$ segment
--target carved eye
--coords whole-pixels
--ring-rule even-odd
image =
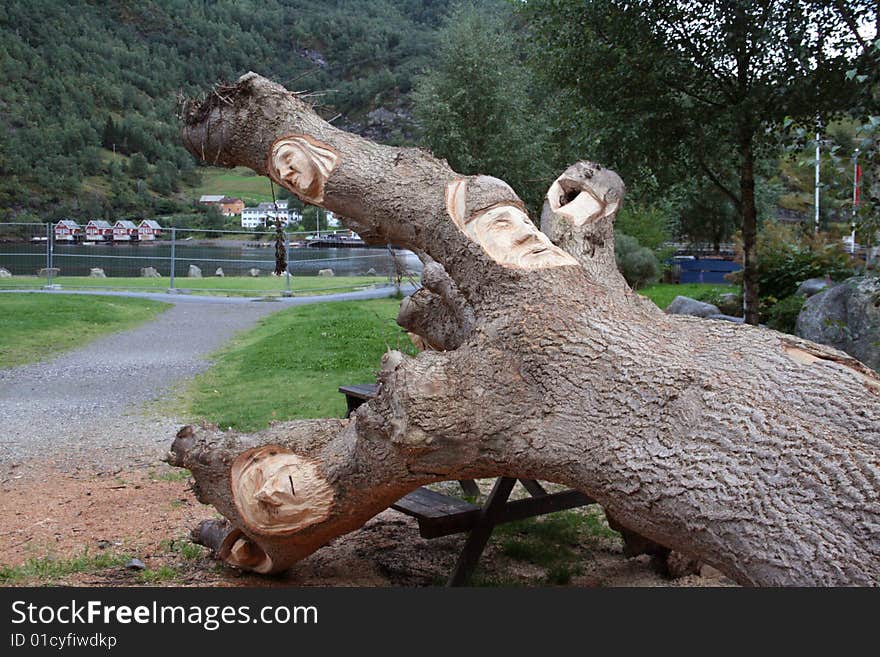
[[[494,229],[505,229],[510,227],[512,222],[507,218],[498,218],[492,223],[491,228]]]

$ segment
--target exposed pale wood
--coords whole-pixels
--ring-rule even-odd
[[[541,219],[541,228],[553,242],[572,254],[586,269],[603,280],[606,285],[622,291],[628,290],[628,286],[616,267],[613,222],[622,203],[625,189],[623,182],[617,174],[595,163],[583,161],[576,163],[567,169],[551,184],[546,196]]]
[[[295,533],[320,522],[328,517],[333,505],[333,489],[320,473],[317,464],[278,445],[266,445],[241,453],[232,464],[230,477],[233,498],[239,513],[249,531],[263,535],[281,535]]]
[[[526,269],[537,269],[574,265],[578,262],[562,249],[553,245],[545,234],[541,233],[531,221],[520,203],[501,202],[485,207],[468,207],[467,180],[459,179],[447,184],[446,200],[447,210],[455,225],[470,239],[477,244],[496,262],[507,267]]]
[[[280,138],[272,145],[267,166],[268,174],[273,180],[298,196],[301,200],[314,204],[320,204],[323,200],[324,186],[330,175],[339,163],[339,154],[331,147],[318,141],[307,135],[289,135]]]

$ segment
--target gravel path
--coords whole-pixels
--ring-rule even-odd
[[[154,463],[166,452],[174,435],[184,421],[160,411],[161,405],[153,403],[210,365],[206,357],[220,347],[237,332],[253,327],[260,318],[292,305],[344,299],[361,299],[388,296],[393,290],[386,289],[317,297],[284,299],[276,302],[260,302],[241,298],[140,295],[174,303],[155,320],[134,329],[101,338],[80,349],[63,354],[50,361],[0,371],[0,465],[4,470],[36,457],[64,470],[82,470],[91,473],[112,471],[124,466]]]

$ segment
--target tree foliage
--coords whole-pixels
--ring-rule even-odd
[[[339,123],[354,121],[378,106],[406,107],[413,74],[429,60],[436,30],[449,5],[445,0],[212,0],[155,0],[97,3],[86,0],[10,0],[0,3],[0,131],[0,208],[5,214],[36,210],[43,214],[61,206],[61,213],[83,218],[86,199],[97,194],[106,200],[111,212],[125,213],[145,189],[136,182],[145,178],[151,198],[173,196],[181,178],[197,182],[194,161],[179,143],[176,111],[179,94],[191,95],[221,80],[231,80],[252,69],[282,82],[296,79],[295,89],[323,92],[316,100],[327,114],[343,113]],[[138,157],[133,171],[111,171],[114,154]],[[141,157],[151,166],[147,175]]]
[[[747,322],[757,322],[755,165],[761,154],[777,147],[779,131],[794,118],[822,117],[825,121],[851,107],[857,90],[845,74],[862,51],[850,23],[870,19],[876,11],[875,2],[788,2],[780,0],[630,1],[620,0],[536,0],[523,5],[534,33],[543,43],[543,69],[556,86],[566,90],[570,99],[589,108],[598,156],[628,179],[647,175],[668,184],[697,176],[709,179],[737,207],[745,249],[745,293]]]
[[[660,265],[654,253],[649,248],[640,245],[638,239],[617,231],[615,237],[615,257],[618,268],[628,283],[633,289],[637,289],[657,279],[660,273]]]
[[[522,44],[518,44],[509,11],[503,13],[495,3],[486,8],[468,4],[457,6],[439,34],[439,46],[431,66],[417,79],[414,95],[414,114],[422,131],[422,141],[439,157],[445,158],[455,170],[467,174],[481,173],[496,176],[508,182],[526,202],[534,214],[539,214],[540,205],[552,174],[544,159],[543,122],[530,96],[530,74],[521,61]]]

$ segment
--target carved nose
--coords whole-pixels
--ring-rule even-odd
[[[534,242],[541,244],[540,238],[536,235],[532,233],[528,234],[515,240],[514,243],[515,246],[522,246]]]

